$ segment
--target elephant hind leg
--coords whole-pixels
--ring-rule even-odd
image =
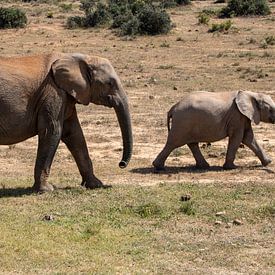
[[[227,150],[225,164],[224,162],[223,168],[227,170],[231,169],[235,169],[236,167],[234,163],[236,153],[243,139],[244,133],[240,128],[240,131],[229,136],[228,146]]]
[[[199,147],[198,143],[189,143],[187,144],[191,151],[195,159],[196,163],[196,167],[200,169],[205,169],[209,168],[209,164],[208,163],[205,159],[200,150]]]
[[[153,165],[157,171],[164,170],[164,164],[166,160],[170,154],[177,146],[172,145],[172,144],[167,142],[162,151],[161,151],[153,162]]]

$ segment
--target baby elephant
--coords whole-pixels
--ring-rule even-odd
[[[168,131],[168,138],[165,146],[153,163],[156,170],[163,170],[165,162],[170,153],[176,148],[187,144],[191,151],[195,159],[197,168],[208,168],[209,165],[203,156],[199,148],[198,142],[212,142],[220,140],[228,136],[229,140],[225,162],[223,166],[226,170],[235,168],[234,161],[237,150],[242,143],[249,147],[256,155],[260,160],[263,166],[268,165],[271,161],[257,142],[252,129],[251,121],[258,125],[260,121],[270,123],[275,123],[275,105],[270,96],[253,92],[243,91],[237,92],[226,92],[222,93],[200,92],[192,93],[172,107],[168,113],[167,119]],[[170,119],[172,119],[172,126],[170,130]]]

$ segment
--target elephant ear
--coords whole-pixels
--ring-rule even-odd
[[[239,91],[236,97],[236,103],[239,110],[242,114],[258,125],[260,122],[260,112],[257,101],[256,94],[254,96],[254,94],[242,91]]]
[[[88,68],[87,64],[83,59],[72,57],[66,57],[56,60],[52,65],[52,70],[55,82],[58,87],[64,90],[69,94],[75,98],[79,103],[86,105],[90,104],[91,96],[91,92],[89,79],[88,72]]]

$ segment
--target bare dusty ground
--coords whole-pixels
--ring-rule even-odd
[[[258,159],[248,149],[241,149],[236,162],[241,168],[233,171],[224,171],[219,168],[223,164],[227,141],[225,140],[214,144],[204,153],[213,167],[208,171],[197,171],[187,168],[195,163],[190,152],[184,148],[184,153],[172,154],[167,161],[167,173],[157,175],[152,173],[151,162],[162,148],[166,140],[166,111],[187,93],[200,90],[204,90],[216,92],[242,89],[267,93],[274,97],[274,80],[275,76],[274,63],[274,46],[270,45],[266,48],[260,46],[266,36],[274,35],[274,13],[267,17],[233,18],[233,28],[227,33],[212,34],[207,32],[209,27],[198,24],[197,14],[204,9],[216,9],[221,6],[211,4],[211,1],[194,1],[192,6],[179,8],[170,12],[175,26],[169,35],[163,36],[128,38],[118,37],[109,30],[100,29],[78,30],[68,30],[64,29],[65,15],[55,6],[28,4],[23,6],[29,15],[29,23],[26,29],[10,30],[1,30],[0,55],[28,54],[59,51],[66,52],[78,52],[106,57],[110,59],[122,80],[129,97],[134,133],[134,149],[132,161],[126,170],[119,171],[117,164],[121,155],[121,137],[116,118],[113,111],[103,107],[93,106],[85,107],[79,106],[79,115],[95,167],[96,174],[106,182],[113,184],[125,183],[156,184],[162,181],[174,181],[183,180],[207,183],[208,179],[215,179],[228,183],[236,181],[264,180],[273,181],[274,162],[267,168],[260,167]],[[17,145],[13,150],[1,145],[1,176],[17,173],[21,176],[31,176],[36,152],[36,137]],[[78,177],[76,166],[65,147],[61,143],[53,165],[52,174],[58,179],[59,175],[68,174]],[[274,148],[275,137],[273,125],[261,124],[254,127],[257,138],[271,157],[275,159]],[[54,14],[53,20],[45,17],[50,11]],[[221,20],[211,19],[210,24]]]
[[[0,30],[0,56],[33,54],[45,52],[77,52],[105,57],[111,61],[119,75],[128,94],[132,119],[134,138],[134,148],[132,160],[125,170],[118,169],[122,144],[120,131],[114,111],[100,106],[78,106],[78,113],[93,162],[96,175],[106,183],[116,185],[137,185],[148,186],[163,183],[190,183],[203,187],[215,183],[219,186],[229,188],[239,185],[269,187],[274,185],[275,161],[275,125],[262,123],[254,128],[257,139],[263,146],[273,161],[267,168],[260,167],[260,161],[246,148],[240,148],[237,155],[236,164],[240,167],[235,170],[227,171],[221,170],[228,140],[213,143],[211,147],[202,150],[212,167],[206,171],[193,169],[194,161],[188,148],[183,148],[171,154],[167,161],[167,171],[159,174],[153,173],[152,162],[163,147],[167,137],[166,114],[170,107],[188,93],[195,91],[204,90],[215,92],[239,90],[248,90],[270,94],[275,101],[275,45],[262,46],[265,37],[275,35],[275,3],[270,3],[272,14],[266,17],[232,18],[233,28],[226,33],[208,33],[208,26],[198,24],[197,14],[204,9],[217,9],[222,5],[214,5],[212,1],[193,1],[193,5],[170,10],[172,20],[175,25],[170,34],[161,36],[128,38],[116,36],[111,30],[99,28],[83,30],[68,30],[63,27],[66,17],[72,14],[80,14],[76,7],[78,2],[73,2],[75,12],[62,13],[58,6],[42,4],[21,4],[29,16],[29,24],[25,29],[11,30]],[[0,170],[2,187],[13,188],[13,179],[32,179],[38,138],[34,137],[13,147],[0,146]],[[50,181],[60,187],[78,187],[81,180],[75,164],[64,144],[60,144],[52,168]],[[246,236],[254,244],[254,238],[260,241],[248,251],[243,250],[244,268],[238,269],[245,273],[247,265],[252,272],[254,267],[259,267],[256,259],[274,252],[274,244],[271,237],[266,245],[259,229],[248,225],[235,230],[230,237]],[[221,270],[210,269],[212,273],[225,274],[228,270]],[[53,12],[53,19],[46,18],[48,12]],[[223,21],[212,18],[210,23]],[[272,274],[272,268],[263,272]],[[255,259],[250,266],[249,258]]]

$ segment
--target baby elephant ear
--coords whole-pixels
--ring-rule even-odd
[[[238,108],[240,112],[256,124],[258,125],[260,122],[260,111],[258,105],[258,103],[257,94],[247,92],[243,91],[239,91],[236,97],[236,103]]]
[[[67,58],[62,58],[55,61],[52,65],[52,70],[55,82],[57,86],[65,91],[76,99],[80,103],[86,105],[90,104],[91,97],[90,86],[88,74],[88,67],[85,61],[78,58],[70,57],[65,57]]]

